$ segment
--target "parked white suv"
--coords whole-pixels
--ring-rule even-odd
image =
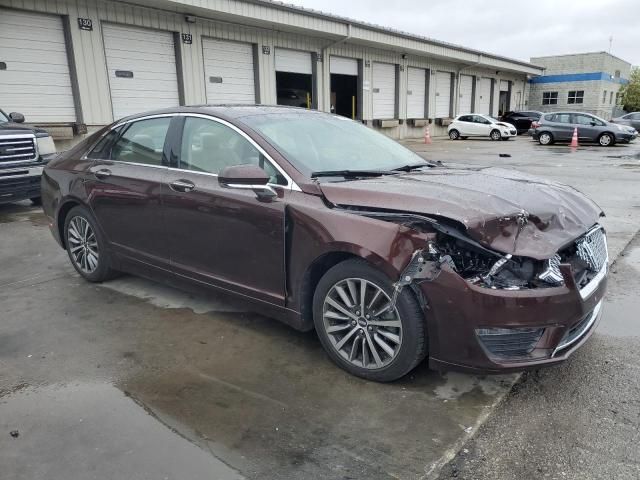
[[[517,130],[515,126],[509,123],[502,122],[487,115],[477,114],[458,115],[448,127],[448,134],[451,140],[465,139],[472,136],[481,137],[487,137],[493,140],[507,140],[517,135]]]

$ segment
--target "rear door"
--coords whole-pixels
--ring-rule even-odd
[[[567,141],[571,140],[574,128],[578,126],[573,121],[573,115],[569,113],[561,113],[553,115],[552,126],[552,133],[555,139],[561,141]]]
[[[167,169],[168,159],[165,147],[167,135],[173,116],[160,116],[128,122],[104,138],[105,142],[109,135],[114,136],[112,143],[98,144],[89,155],[92,160],[91,172],[86,184],[89,191],[89,202],[101,228],[116,253],[147,263],[162,265],[168,261],[161,198]]]
[[[279,305],[284,305],[285,277],[284,209],[289,191],[287,178],[267,159],[266,153],[236,127],[226,122],[206,116],[185,116],[180,140],[173,146],[172,157],[176,159],[168,173],[163,199],[165,207],[167,228],[166,237],[169,245],[172,270],[193,279]],[[224,188],[219,185],[217,175],[225,167],[240,164],[255,164],[264,169],[271,177],[271,184],[279,196],[269,201],[260,201],[253,191]]]

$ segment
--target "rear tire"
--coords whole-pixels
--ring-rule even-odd
[[[64,228],[64,238],[67,252],[71,262],[78,273],[85,279],[91,282],[102,282],[116,276],[117,272],[110,267],[111,260],[106,240],[99,229],[96,221],[91,212],[85,206],[76,206],[69,211],[65,219]]]
[[[599,145],[604,147],[609,146],[613,146],[615,142],[614,136],[608,133],[604,133],[599,136],[598,141]]]
[[[386,275],[361,259],[349,259],[331,268],[321,279],[316,288],[313,301],[313,312],[315,328],[322,344],[332,361],[351,374],[374,381],[389,382],[403,377],[425,358],[427,346],[426,324],[423,311],[410,288],[405,287],[398,296],[394,310],[387,308],[393,295],[392,283]],[[365,285],[363,301],[362,289],[363,281]]]
[[[460,133],[455,129],[453,129],[449,131],[449,136],[451,140],[458,140],[460,137]]]
[[[490,136],[491,140],[496,141],[501,140],[502,137],[499,130],[495,129],[490,132]]]
[[[538,142],[542,145],[549,145],[553,144],[554,140],[553,136],[551,133],[547,132],[543,132],[539,134],[538,138]]]

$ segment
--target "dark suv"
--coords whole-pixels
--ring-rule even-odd
[[[43,167],[54,155],[56,151],[52,138],[45,130],[35,127],[24,125],[24,116],[14,111],[8,115],[0,109],[0,204],[29,199],[36,203],[40,203],[40,183]]]
[[[636,138],[637,134],[634,128],[622,125],[615,124],[590,114],[582,112],[557,112],[544,114],[539,121],[533,123],[532,136],[542,145],[549,145],[555,142],[567,142],[571,140],[575,128],[577,129],[579,142],[595,142],[602,146],[611,146],[618,142],[623,143],[628,143]]]
[[[531,128],[532,122],[539,120],[543,112],[533,111],[521,111],[519,112],[508,112],[501,117],[500,118],[501,121],[512,124],[516,127],[518,134],[526,133]]]

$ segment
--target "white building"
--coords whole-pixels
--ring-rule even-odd
[[[107,0],[0,0],[0,109],[22,112],[29,123],[45,126],[66,145],[77,142],[82,135],[123,116],[155,108],[208,103],[250,103],[302,105],[356,118],[396,138],[423,136],[425,122],[432,122],[432,134],[445,133],[441,125],[457,113],[489,113],[526,108],[528,78],[542,74],[540,66],[311,10],[263,0],[133,0],[127,3]]]

